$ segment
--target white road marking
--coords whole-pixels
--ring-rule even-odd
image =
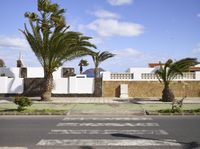
[[[120,120],[121,121],[138,121],[142,120],[140,121],[147,120],[152,120],[152,118],[146,117],[141,117],[127,118],[69,118],[67,117],[62,120],[67,121],[71,121],[78,120],[82,121],[87,120],[97,120],[104,121],[102,120],[111,121],[116,121],[114,120],[118,121]]]
[[[0,147],[0,149],[29,149],[26,147]]]
[[[176,140],[170,140],[166,139],[162,140],[156,140],[144,139],[140,139],[122,140],[118,140],[100,139],[80,139],[82,140],[76,139],[71,139],[67,140],[42,140],[36,145],[45,146],[180,146],[181,144],[176,142]]]
[[[166,131],[162,130],[50,130],[52,131],[48,134],[120,134],[135,135],[148,135],[146,134],[153,135],[167,135],[168,133]]]
[[[57,126],[91,126],[89,127],[93,126],[91,127],[96,126],[112,126],[123,127],[127,126],[134,127],[138,126],[143,127],[155,126],[159,126],[159,124],[157,123],[58,123]]]

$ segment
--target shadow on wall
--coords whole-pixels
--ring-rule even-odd
[[[1,85],[3,85],[5,88],[6,89],[2,92],[0,93],[7,94],[21,94],[23,91],[23,79],[21,78],[19,78],[19,69],[17,68],[0,68],[0,75],[4,77],[1,79],[5,79],[5,81],[1,82],[0,86]]]
[[[115,90],[115,97],[120,97],[120,84]]]
[[[24,90],[23,95],[26,96],[30,96],[34,97],[36,96],[40,96],[43,90],[44,79],[42,78],[24,78]]]

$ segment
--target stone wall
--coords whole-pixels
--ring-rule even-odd
[[[44,85],[43,87],[44,83],[44,79],[42,78],[24,78],[24,91],[22,95],[26,96],[30,96],[34,97],[37,96],[41,96],[41,95],[43,91]]]
[[[163,87],[161,83],[157,81],[103,81],[103,97],[119,97],[120,95],[120,84],[128,84],[128,93],[129,97],[161,97],[162,95],[162,91]],[[173,81],[170,86],[174,93],[176,97],[185,97],[183,96],[192,97],[200,97],[200,81]]]

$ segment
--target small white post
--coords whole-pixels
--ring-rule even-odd
[[[120,87],[120,98],[128,98],[128,84],[121,84]]]

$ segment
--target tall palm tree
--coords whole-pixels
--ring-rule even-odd
[[[64,15],[65,10],[60,8],[58,4],[53,4],[48,0],[38,0],[38,7],[39,15],[33,12],[29,12],[25,13],[25,17],[28,18],[30,26],[32,33],[28,30],[25,23],[25,29],[21,31],[25,36],[32,50],[35,54],[42,66],[44,70],[44,89],[40,99],[45,100],[50,100],[51,96],[51,93],[53,85],[53,72],[65,62],[85,55],[91,54],[92,52],[89,48],[97,48],[87,40],[91,39],[90,37],[84,36],[80,33],[67,30],[70,28],[66,25]]]
[[[99,69],[99,65],[104,61],[115,56],[116,55],[111,53],[107,51],[99,52],[101,51],[97,52],[96,52],[92,54],[93,61],[95,66],[94,70],[94,74],[95,78],[99,78],[100,75],[99,72],[100,74]]]
[[[81,59],[79,63],[80,69],[80,74],[84,73],[83,72],[83,66],[88,66],[89,64],[87,60],[85,60]]]
[[[163,84],[164,88],[162,92],[162,101],[166,102],[170,102],[174,100],[174,95],[172,91],[169,86],[171,81],[178,75],[183,75],[183,72],[188,72],[191,66],[194,66],[198,64],[199,63],[196,58],[185,58],[178,61],[174,62],[170,59],[166,61],[166,63],[164,65],[160,63],[160,68],[155,72],[160,82]]]

